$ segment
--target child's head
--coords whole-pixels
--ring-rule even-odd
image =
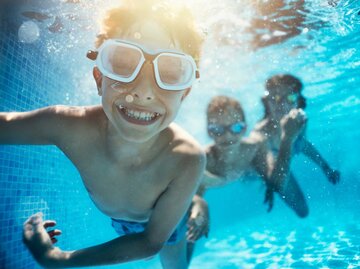
[[[195,24],[189,12],[184,9],[176,9],[157,1],[145,1],[124,1],[121,7],[110,10],[103,21],[102,32],[96,42],[98,49],[96,62],[98,66],[94,68],[94,77],[97,83],[99,93],[102,97],[103,108],[109,120],[117,130],[125,139],[138,142],[147,140],[167,127],[174,119],[182,101],[189,92],[194,81],[199,76],[195,60],[199,59],[202,38],[195,28]]]
[[[301,94],[303,87],[302,82],[296,77],[292,75],[288,74],[279,74],[273,76],[266,80],[265,87],[266,88],[265,95],[262,99],[265,109],[265,118],[269,117],[276,118],[280,118],[289,112],[292,108],[300,108],[305,109],[306,105],[306,100]]]
[[[184,52],[192,56],[197,64],[200,58],[201,46],[203,41],[203,37],[198,30],[193,17],[189,10],[183,7],[172,7],[164,1],[154,0],[144,0],[140,1],[134,0],[122,0],[122,6],[109,10],[103,20],[101,25],[101,29],[100,33],[97,37],[95,44],[97,48],[107,39],[117,38],[129,35],[129,29],[135,25],[140,25],[147,22],[154,22],[161,26],[166,33],[170,36],[172,43],[178,47]],[[135,39],[142,39],[138,32],[134,31],[132,34],[134,35]]]
[[[230,97],[224,96],[215,96],[210,102],[207,109],[207,116],[208,132],[209,136],[213,138],[217,144],[225,145],[229,145],[237,143],[246,130],[246,121],[244,112],[242,107],[240,103],[235,99]]]

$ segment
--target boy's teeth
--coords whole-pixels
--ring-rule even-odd
[[[150,121],[154,119],[155,118],[161,114],[157,113],[145,112],[141,111],[141,112],[127,108],[121,105],[119,105],[119,108],[129,117],[134,118],[140,120],[146,121]]]

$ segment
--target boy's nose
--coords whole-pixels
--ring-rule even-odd
[[[146,100],[148,101],[154,99],[154,95],[152,90],[151,87],[141,87],[134,90],[133,89],[133,94],[134,98],[141,100],[141,101]]]
[[[132,92],[134,97],[134,98],[138,99],[141,101],[148,101],[154,99],[155,95],[154,92],[156,85],[151,64],[147,65],[145,64],[142,69],[140,74],[139,75],[138,80],[139,78],[139,82],[136,87]]]

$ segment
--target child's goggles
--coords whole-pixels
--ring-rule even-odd
[[[147,51],[139,45],[116,39],[107,39],[100,47],[97,52],[89,51],[87,57],[93,60],[96,60],[96,64],[102,74],[109,78],[120,82],[127,83],[134,81],[138,75],[144,63],[148,61],[152,63],[156,82],[159,87],[165,90],[174,91],[179,90],[183,90],[190,87],[199,76],[199,72],[197,69],[194,59],[190,56],[180,52],[172,50],[159,50],[152,52]]]
[[[291,93],[287,95],[282,95],[278,94],[272,95],[268,92],[267,93],[266,91],[265,96],[269,96],[269,98],[277,103],[282,103],[286,102],[290,104],[294,104],[298,101],[299,97],[299,94],[297,93]]]
[[[234,123],[229,125],[213,124],[209,124],[208,127],[208,131],[211,135],[216,136],[220,136],[224,135],[226,131],[230,131],[232,134],[236,135],[241,133],[246,126],[244,122],[236,122]]]

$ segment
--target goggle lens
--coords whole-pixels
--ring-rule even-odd
[[[295,103],[298,99],[298,94],[291,94],[287,96],[287,99],[289,103]]]
[[[214,124],[210,124],[208,127],[208,130],[211,135],[218,136],[223,136],[221,135],[225,134],[225,128],[221,125]]]
[[[229,130],[231,133],[236,135],[241,133],[245,127],[245,124],[242,122],[237,122],[227,126],[223,125],[215,124],[209,124],[208,126],[208,130],[211,135],[217,136],[221,136],[225,134],[226,130]]]
[[[237,122],[239,123],[235,123],[230,126],[230,129],[233,134],[240,134],[241,132],[244,128],[245,127],[243,123]]]
[[[120,77],[127,78],[131,77],[131,75],[135,72],[139,65],[142,55],[141,51],[131,47],[119,46],[108,46],[103,49],[101,54],[100,54],[102,66],[105,70],[116,75]]]
[[[291,104],[293,104],[297,102],[299,95],[295,93],[287,95],[286,96],[276,95],[270,97],[272,101],[273,100],[277,103],[284,103],[282,102],[286,101]]]
[[[137,76],[142,66],[147,59],[153,63],[156,81],[159,87],[165,90],[183,90],[191,86],[196,78],[196,65],[193,59],[189,56],[181,53],[165,51],[153,54],[146,53],[140,46],[119,40],[106,40],[99,49],[99,54],[97,58],[97,63],[98,67],[103,74],[111,79],[126,83],[133,81]]]
[[[170,55],[165,53],[161,54],[157,57],[157,65],[160,79],[162,83],[168,86],[179,86],[187,84],[192,80],[193,75],[195,71],[190,61],[183,57],[175,55]]]

